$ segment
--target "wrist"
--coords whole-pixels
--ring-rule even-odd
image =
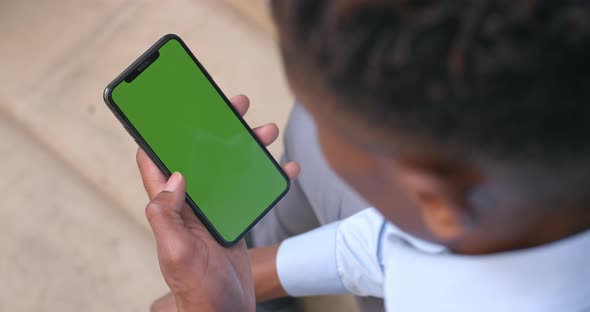
[[[250,260],[251,264],[255,287],[256,302],[261,302],[286,296],[288,295],[281,285],[277,270],[276,261],[278,251],[280,244],[276,244],[271,246],[251,249],[249,251]]]

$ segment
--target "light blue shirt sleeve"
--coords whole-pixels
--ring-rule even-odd
[[[362,211],[340,222],[333,223],[303,234],[285,240],[279,248],[277,256],[277,271],[281,284],[288,294],[295,297],[316,295],[350,293],[357,295],[383,297],[383,273],[379,259],[379,252],[384,219],[377,211],[371,208]]]
[[[340,294],[348,292],[343,285],[337,268],[336,257],[336,238],[337,232],[340,222],[336,222],[321,227],[311,231],[288,239],[282,242],[278,250],[276,263],[278,275],[282,286],[289,295],[294,297],[319,295],[322,294]]]

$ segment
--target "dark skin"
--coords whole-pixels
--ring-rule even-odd
[[[418,237],[444,245],[457,254],[488,254],[538,246],[559,240],[590,228],[590,211],[575,207],[538,207],[526,202],[507,181],[493,174],[484,166],[431,151],[425,154],[396,142],[408,142],[412,139],[395,134],[384,136],[350,114],[336,110],[336,97],[308,80],[305,75],[287,67],[287,73],[293,92],[303,102],[315,121],[322,149],[326,158],[334,170],[388,219],[404,230]],[[146,155],[139,150],[138,163],[146,189],[152,201],[145,210],[157,240],[161,271],[172,292],[156,301],[152,307],[152,311],[254,311],[254,301],[262,301],[286,295],[278,279],[275,262],[278,245],[247,251],[243,242],[231,248],[220,247],[184,203],[184,179],[174,191],[165,191],[166,179]],[[267,125],[254,130],[265,145],[272,143],[278,134],[277,126]],[[232,99],[234,104],[243,115],[247,109],[247,98]],[[285,169],[290,177],[295,178],[299,169],[296,164],[286,164]],[[471,194],[485,194],[483,203],[471,198]],[[210,261],[215,262],[214,266],[206,266]],[[225,296],[229,292],[236,296]]]

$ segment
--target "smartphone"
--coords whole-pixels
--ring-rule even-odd
[[[230,246],[237,242],[282,198],[289,188],[289,179],[267,150],[257,139],[251,129],[234,108],[198,60],[178,36],[170,34],[160,39],[120,75],[109,84],[104,91],[104,98],[107,105],[135,140],[168,178],[175,171],[182,173],[186,180],[186,202],[220,244]]]

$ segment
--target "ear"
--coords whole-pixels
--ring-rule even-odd
[[[440,175],[429,171],[412,168],[404,168],[399,176],[410,197],[417,205],[425,225],[436,239],[442,243],[450,243],[459,240],[471,231],[474,225],[473,214],[467,200],[467,191],[470,187],[465,183],[471,179],[458,178],[462,175]]]

